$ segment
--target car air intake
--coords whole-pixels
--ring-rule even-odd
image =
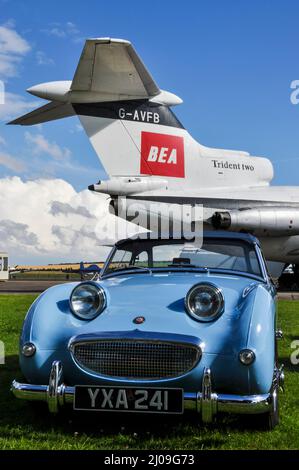
[[[87,370],[100,375],[120,378],[147,380],[156,379],[156,380],[176,377],[186,373],[192,369],[199,361],[201,357],[201,349],[197,346],[193,344],[152,340],[110,339],[99,340],[73,343],[71,349],[74,358],[78,365]]]

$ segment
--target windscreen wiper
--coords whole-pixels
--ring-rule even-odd
[[[116,269],[106,274],[108,274],[117,273],[121,271],[132,270],[141,270],[149,272],[151,274],[152,274],[152,270],[150,268],[146,267],[132,265],[128,265],[128,266],[122,268]]]

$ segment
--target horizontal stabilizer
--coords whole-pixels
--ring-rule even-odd
[[[31,125],[38,124],[71,116],[76,115],[71,104],[63,103],[54,101],[47,104],[10,122],[7,124],[22,125]]]

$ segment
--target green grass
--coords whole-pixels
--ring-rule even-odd
[[[0,295],[0,338],[6,345],[6,364],[0,366],[0,449],[151,449],[191,449],[299,449],[299,366],[292,366],[290,362],[291,342],[295,339],[299,339],[299,301],[279,301],[279,325],[284,330],[285,338],[280,345],[280,359],[286,366],[286,392],[280,396],[281,406],[281,423],[274,431],[268,432],[259,427],[256,421],[245,417],[228,416],[219,418],[216,424],[204,426],[199,423],[195,413],[188,411],[181,417],[148,417],[132,415],[82,414],[74,413],[70,410],[65,410],[56,417],[49,415],[45,404],[32,404],[15,399],[8,389],[13,378],[22,379],[18,366],[18,339],[25,312],[35,297],[31,295]]]

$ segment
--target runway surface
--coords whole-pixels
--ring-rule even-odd
[[[55,285],[64,283],[69,281],[63,281],[31,280],[11,280],[4,282],[0,282],[0,294],[15,293],[40,293],[51,287]]]
[[[51,287],[55,285],[64,283],[70,281],[59,281],[35,280],[11,280],[4,282],[0,282],[0,294],[11,294],[40,293]],[[278,299],[293,300],[299,300],[299,292],[278,292]]]

